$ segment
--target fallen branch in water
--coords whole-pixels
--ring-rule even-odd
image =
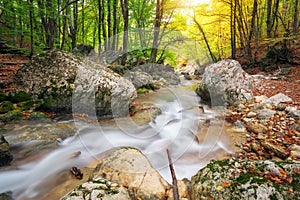
[[[166,150],[167,152],[169,163],[169,167],[171,172],[172,180],[173,190],[174,200],[179,200],[179,194],[178,189],[177,180],[173,165],[169,150],[168,149]]]

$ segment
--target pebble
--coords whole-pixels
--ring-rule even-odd
[[[263,119],[267,118],[274,117],[274,116],[276,112],[277,111],[275,111],[268,109],[263,109],[259,111],[257,115],[258,118]]]
[[[257,116],[257,113],[252,111],[247,114],[247,118],[252,118]]]

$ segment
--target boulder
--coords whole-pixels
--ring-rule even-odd
[[[292,99],[289,97],[281,93],[280,93],[278,94],[277,94],[269,98],[262,103],[263,104],[265,105],[268,104],[275,106],[279,105],[280,103],[291,102],[292,102]]]
[[[192,195],[191,200],[207,199],[254,199],[299,199],[300,197],[299,182],[300,178],[300,164],[298,163],[277,162],[268,160],[262,161],[239,160],[231,159],[230,160],[212,161],[204,168],[199,171],[196,175],[192,177],[191,185]]]
[[[7,141],[6,140],[2,134],[0,137],[0,167],[4,166],[9,165],[13,158],[13,157],[9,150],[9,145]]]
[[[164,85],[176,85],[180,83],[180,79],[178,75],[175,72],[174,68],[169,65],[158,64],[154,63],[147,63],[149,64],[145,64],[138,66],[131,71],[134,71],[139,70],[143,72],[145,72],[149,74],[153,77],[153,79],[160,82]]]
[[[138,71],[126,71],[124,75],[122,76],[132,82],[135,87],[135,88],[139,88],[143,86],[147,86],[146,87],[153,83],[153,77],[149,74],[148,73],[137,70]]]
[[[238,61],[227,59],[214,64],[207,66],[203,75],[203,78],[195,92],[203,99],[201,100],[209,102],[213,105],[222,105],[226,104],[231,105],[236,105],[253,99],[251,88],[251,76],[246,73],[242,68]]]
[[[129,105],[136,96],[136,92],[134,87],[131,82],[127,80],[103,66],[83,58],[74,56],[73,54],[55,50],[47,52],[44,56],[37,56],[33,57],[30,63],[21,67],[15,76],[15,84],[20,88],[27,93],[34,99],[43,99],[44,101],[42,108],[47,111],[69,113],[75,112],[93,115],[96,113],[99,117],[123,116],[128,114]]]
[[[125,187],[129,189],[130,195],[134,197],[134,199],[164,199],[167,191],[170,191],[171,187],[151,165],[147,159],[139,150],[131,148],[122,148],[114,151],[110,153],[106,156],[100,160],[100,162],[96,168],[94,175],[94,179],[105,178]]]

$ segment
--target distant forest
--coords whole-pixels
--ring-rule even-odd
[[[159,45],[168,45],[160,42],[171,31],[179,31],[175,40],[180,42],[180,38],[193,38],[207,53],[213,62],[225,58],[236,58],[238,49],[246,56],[250,63],[256,61],[257,48],[262,44],[271,44],[279,40],[293,40],[299,32],[299,0],[201,0],[197,1],[187,0],[78,0],[4,0],[0,2],[0,41],[19,48],[27,48],[30,55],[37,54],[44,50],[57,48],[62,50],[71,51],[79,44],[85,44],[93,47],[97,53],[110,55],[120,51],[127,52],[134,46],[143,48],[143,52],[134,52],[149,62],[162,62],[167,58],[172,58],[172,52],[166,51],[164,47],[158,48]],[[122,64],[126,63],[126,55],[122,59]]]

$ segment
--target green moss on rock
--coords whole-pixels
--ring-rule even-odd
[[[4,101],[0,103],[0,112],[1,114],[6,113],[14,109],[13,103],[9,101]]]
[[[6,114],[0,117],[0,120],[4,121],[4,122],[16,120],[20,120],[25,119],[25,115],[23,114],[21,110],[13,110],[6,113]]]
[[[30,96],[30,95],[23,91],[16,91],[12,92],[12,93],[8,95],[8,98],[11,102],[16,103],[27,101],[33,99]]]

